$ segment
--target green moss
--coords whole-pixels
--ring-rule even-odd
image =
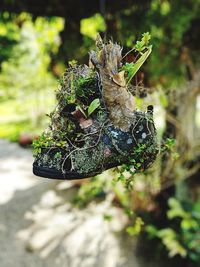
[[[37,158],[37,165],[39,166],[51,168],[56,168],[54,169],[61,170],[62,168],[62,156],[61,152],[57,152],[52,156],[51,152],[49,150],[49,153],[43,153],[38,155]]]
[[[83,104],[89,105],[89,103],[99,96],[98,91],[97,84],[97,80],[96,73],[92,71],[86,76],[82,76],[78,78],[75,82],[75,92],[77,100],[79,100],[83,102]]]
[[[87,147],[83,149],[74,151],[74,152],[71,157],[73,166],[75,170],[77,170],[81,173],[87,173],[95,171],[100,167],[102,162],[103,164],[104,156],[104,145],[101,141],[100,143],[98,143],[96,147],[92,148],[87,148]]]
[[[101,108],[102,109],[98,110],[97,115],[97,119],[100,123],[104,123],[106,120],[107,118],[108,120],[108,115],[106,111],[101,107]]]

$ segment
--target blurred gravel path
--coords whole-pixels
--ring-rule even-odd
[[[24,242],[17,236],[19,231],[31,223],[25,217],[26,212],[31,209],[34,204],[38,202],[43,192],[49,189],[55,182],[47,179],[43,180],[32,175],[32,154],[31,150],[21,148],[21,147],[14,143],[11,143],[5,140],[0,140],[0,267],[26,267],[54,266],[52,265],[47,265],[35,254],[31,253],[27,253]]]
[[[58,182],[53,180],[43,179],[32,175],[32,154],[31,150],[24,149],[17,145],[4,140],[0,140],[0,267],[107,267],[164,267],[163,263],[157,264],[147,257],[146,253],[143,248],[138,257],[136,240],[129,237],[121,231],[126,223],[126,218],[123,212],[118,208],[111,207],[110,195],[104,202],[96,203],[92,203],[87,208],[80,210],[73,207],[70,203],[76,189],[70,181]],[[103,218],[105,214],[112,215],[112,221],[105,221]]]

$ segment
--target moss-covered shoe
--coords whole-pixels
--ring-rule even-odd
[[[125,69],[122,63],[121,48],[118,44],[108,43],[105,45],[99,37],[97,43],[97,51],[91,51],[90,56],[90,67],[85,65],[81,66],[74,63],[70,65],[64,75],[57,93],[58,104],[54,111],[50,115],[51,122],[48,129],[43,133],[39,139],[34,142],[35,158],[33,165],[33,173],[39,176],[58,179],[77,179],[89,177],[96,175],[110,168],[118,166],[128,162],[132,167],[131,169],[136,171],[148,168],[155,159],[157,154],[156,132],[153,120],[153,107],[149,106],[146,112],[141,112],[136,109],[134,96],[129,91],[130,83],[130,67]],[[149,46],[145,47],[143,55],[150,50]]]

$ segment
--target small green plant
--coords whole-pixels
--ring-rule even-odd
[[[141,41],[137,41],[136,44],[133,49],[136,52],[138,52],[138,57],[139,57],[136,61],[136,62],[127,63],[121,68],[127,73],[126,82],[128,84],[130,83],[132,79],[144,63],[149,56],[152,50],[152,45],[149,45],[149,42],[151,37],[149,33],[147,32],[142,35],[142,37]]]
[[[47,149],[51,147],[58,148],[62,148],[66,146],[67,142],[63,140],[54,140],[51,136],[47,136],[44,134],[43,134],[37,139],[36,139],[33,141],[34,155],[40,154],[42,151],[42,149]]]
[[[134,184],[134,178],[137,173],[139,173],[143,172],[143,167],[145,160],[148,156],[149,155],[145,153],[149,150],[151,154],[151,147],[150,145],[150,149],[147,144],[137,144],[132,153],[129,157],[128,155],[129,162],[123,165],[116,169],[119,174],[116,179],[115,177],[114,179],[114,183],[117,182],[121,182],[125,188],[129,191],[133,190]],[[129,174],[127,178],[124,174],[125,172]]]

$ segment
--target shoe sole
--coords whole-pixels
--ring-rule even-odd
[[[101,173],[101,171],[97,172],[95,172],[87,174],[69,172],[63,173],[60,171],[53,169],[37,166],[38,165],[33,165],[33,174],[37,176],[39,176],[45,178],[54,179],[63,180],[67,180],[80,179],[89,178]]]
[[[95,172],[91,172],[87,174],[71,172],[62,173],[62,172],[55,169],[48,168],[46,167],[42,167],[35,164],[33,164],[33,174],[40,177],[52,179],[65,180],[71,180],[88,178],[93,177],[97,175],[102,173],[104,171],[118,166],[120,165],[116,163],[114,164],[109,164],[106,169],[97,171]]]

